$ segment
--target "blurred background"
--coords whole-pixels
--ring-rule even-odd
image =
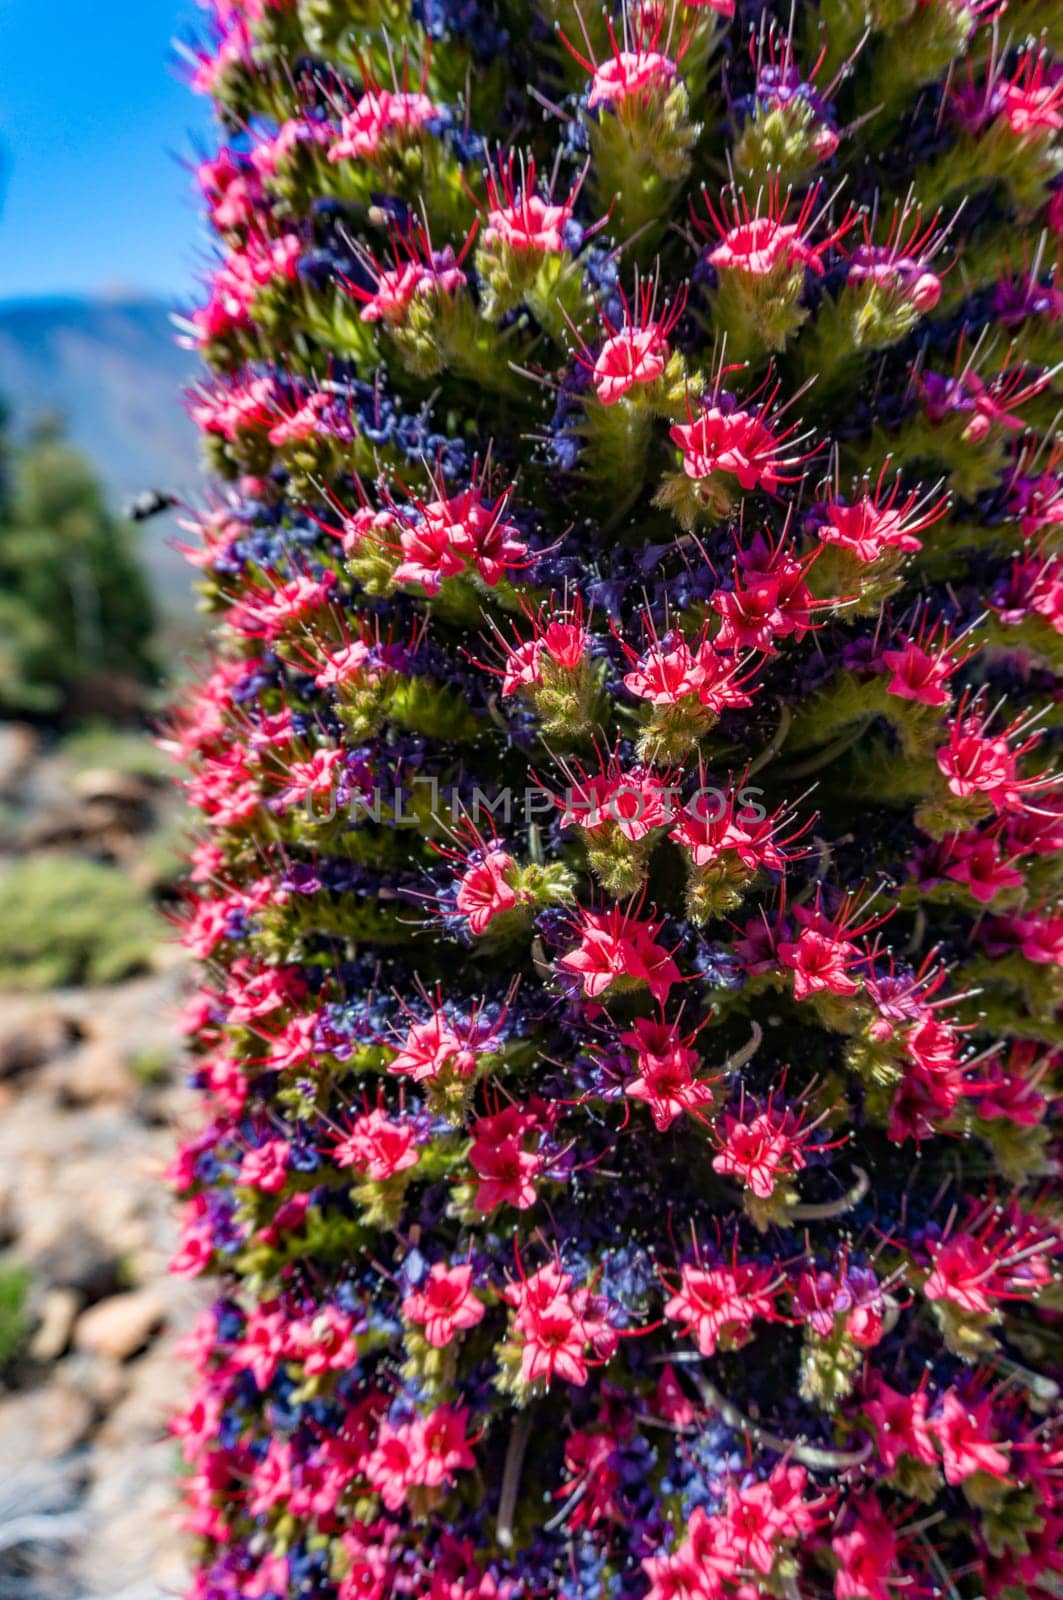
[[[191,300],[207,252],[193,200],[192,166],[211,144],[207,113],[182,80],[178,42],[195,36],[197,9],[185,0],[0,1],[0,1600],[154,1600],[181,1588],[180,1538],[171,1507],[175,1455],[165,1433],[165,1414],[185,1379],[173,1349],[196,1312],[194,1292],[165,1278],[174,1233],[163,1175],[175,1134],[193,1115],[173,1030],[188,972],[168,921],[186,838],[171,767],[151,738],[166,705],[166,679],[185,671],[199,631],[190,571],[172,545],[179,532],[173,513],[134,523],[122,514],[144,492],[196,497],[197,446],[180,397],[196,373],[195,358],[176,344],[170,314]]]

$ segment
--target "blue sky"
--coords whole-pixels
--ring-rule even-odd
[[[191,175],[180,162],[206,143],[210,125],[207,107],[180,79],[172,46],[175,35],[188,36],[200,14],[193,0],[0,0],[0,297],[71,293],[109,293],[136,288],[170,297],[187,293],[204,258],[204,239],[191,190]]]

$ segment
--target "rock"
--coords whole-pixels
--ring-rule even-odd
[[[73,720],[98,718],[110,721],[131,721],[136,718],[143,705],[143,690],[141,685],[129,675],[103,670],[80,677],[72,686],[67,711]]]
[[[109,769],[89,769],[77,773],[72,782],[73,792],[84,801],[111,801],[125,806],[138,807],[150,803],[153,791],[147,780],[137,775]]]
[[[44,1398],[39,1423],[38,1450],[42,1457],[48,1459],[64,1455],[88,1437],[96,1420],[96,1411],[89,1396],[76,1386],[61,1380],[49,1384],[43,1392]]]
[[[78,1318],[74,1332],[74,1343],[79,1350],[121,1361],[129,1359],[145,1346],[165,1321],[165,1307],[157,1293],[149,1288],[112,1296],[91,1307]]]
[[[79,1585],[74,1593],[105,1597],[109,1600],[162,1600],[187,1588],[187,1537],[181,1531],[175,1505],[173,1440],[158,1438],[154,1443],[141,1440],[124,1448],[92,1450],[90,1490],[83,1504],[87,1533],[76,1569]]]
[[[0,792],[10,792],[30,768],[38,749],[38,736],[30,725],[17,722],[0,723]]]
[[[34,1070],[53,1057],[64,1052],[78,1036],[76,1027],[55,1007],[38,1005],[31,1009],[20,1010],[12,1005],[10,1015],[0,1020],[0,1080],[17,1077]]]
[[[54,1288],[46,1291],[41,1302],[38,1325],[29,1346],[29,1354],[32,1360],[41,1364],[50,1364],[56,1361],[67,1349],[75,1322],[83,1302],[82,1297],[77,1291],[69,1288]]]
[[[97,1417],[106,1417],[125,1400],[129,1390],[129,1367],[113,1358],[105,1358],[75,1350],[54,1369],[54,1381],[73,1388],[91,1403]]]
[[[46,1386],[0,1399],[0,1437],[4,1441],[4,1462],[30,1463],[36,1460],[51,1460],[72,1450],[88,1436],[95,1420],[95,1410],[88,1397],[69,1385],[50,1383]]]
[[[158,1339],[152,1348],[122,1369],[127,1391],[103,1418],[97,1440],[100,1447],[124,1447],[156,1441],[168,1436],[168,1421],[188,1393],[189,1377],[186,1363],[176,1358],[174,1350],[177,1339],[167,1333]]]
[[[109,1102],[126,1103],[134,1098],[138,1086],[121,1052],[111,1040],[100,1039],[88,1042],[63,1062],[55,1075],[54,1082],[62,1101],[68,1105],[92,1105]]]
[[[113,1248],[80,1223],[66,1221],[63,1233],[29,1258],[35,1281],[43,1285],[78,1290],[90,1303],[114,1294],[121,1284],[120,1261]]]

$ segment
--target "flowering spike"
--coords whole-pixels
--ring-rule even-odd
[[[1063,671],[1063,444],[1058,437],[1063,223],[1063,38],[1050,0],[629,0],[602,10],[570,0],[215,0],[193,78],[217,100],[226,141],[196,172],[219,260],[181,332],[213,370],[187,397],[217,482],[183,521],[217,641],[165,738],[202,822],[175,928],[204,970],[181,1015],[202,1116],[170,1166],[183,1213],[173,1271],[218,1290],[185,1343],[196,1377],[174,1424],[195,1570],[188,1600],[754,1600],[754,1596],[1022,1600],[1055,1592],[1062,1522],[1058,1110],[1063,1064],[1063,795],[1056,752]]]

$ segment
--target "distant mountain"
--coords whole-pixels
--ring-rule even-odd
[[[166,304],[150,299],[43,299],[0,302],[0,398],[10,407],[16,437],[43,413],[60,413],[66,421],[69,440],[90,458],[118,509],[137,491],[149,488],[195,493],[198,473],[196,433],[185,414],[180,396],[198,370],[195,355],[176,346]],[[170,518],[161,518],[145,526],[144,554],[162,606],[181,613],[190,606],[189,569],[168,545],[175,531]]]

